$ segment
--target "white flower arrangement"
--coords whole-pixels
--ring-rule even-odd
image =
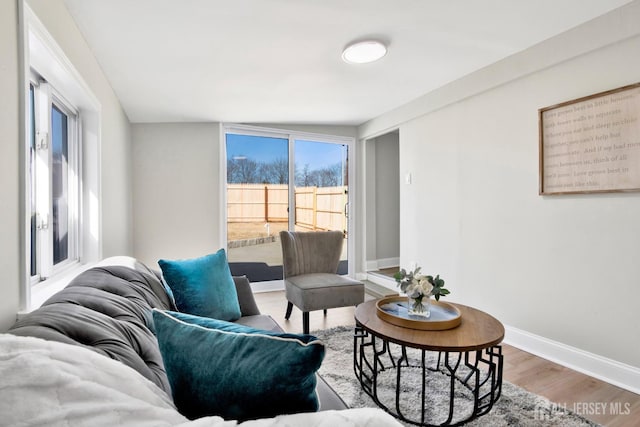
[[[408,297],[414,300],[414,308],[421,307],[423,298],[434,296],[437,301],[442,296],[450,295],[450,291],[443,287],[445,282],[439,275],[434,276],[421,274],[421,267],[416,267],[415,270],[408,272],[403,268],[393,276],[400,288]]]

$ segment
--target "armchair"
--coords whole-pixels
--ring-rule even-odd
[[[309,334],[309,312],[317,310],[323,310],[326,316],[326,309],[349,306],[354,306],[364,301],[364,284],[348,277],[337,274],[344,237],[341,231],[299,232],[281,231],[280,236],[282,248],[285,292],[288,303],[285,318],[289,319],[294,305],[303,312],[303,332]]]

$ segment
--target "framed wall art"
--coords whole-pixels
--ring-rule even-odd
[[[640,83],[638,83],[539,109],[539,195],[611,192],[640,191]]]

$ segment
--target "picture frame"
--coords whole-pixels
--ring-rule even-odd
[[[640,82],[543,108],[538,109],[539,135],[539,195],[585,194],[591,193],[628,192],[640,191]]]

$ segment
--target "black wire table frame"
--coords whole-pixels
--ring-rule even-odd
[[[354,371],[362,388],[374,401],[378,406],[395,417],[407,423],[422,426],[455,426],[462,425],[488,413],[501,396],[503,373],[503,363],[502,346],[496,345],[484,349],[464,352],[434,351],[411,348],[421,356],[416,364],[411,364],[407,354],[407,347],[376,336],[357,325],[354,332]],[[448,415],[447,419],[437,424],[430,424],[425,412],[427,374],[438,372],[449,377],[449,389]],[[400,406],[403,368],[420,368],[422,373],[420,397],[421,404],[420,419],[410,419],[402,413]],[[389,369],[396,369],[395,400],[383,402],[378,393],[378,374]],[[473,396],[473,409],[467,418],[454,421],[455,409],[455,394],[458,387],[465,387]],[[437,363],[433,366],[427,366],[427,353],[437,353]],[[398,347],[399,355],[392,355],[391,346]]]

